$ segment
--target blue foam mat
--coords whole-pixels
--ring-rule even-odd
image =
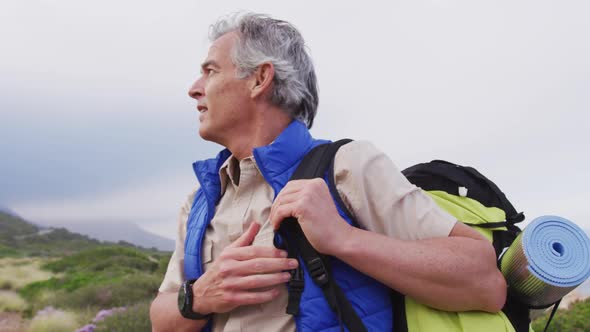
[[[522,244],[529,265],[527,269],[540,280],[552,286],[565,287],[574,287],[582,283],[590,277],[590,240],[585,232],[572,222],[564,218],[556,216],[543,216],[533,220],[523,233]]]

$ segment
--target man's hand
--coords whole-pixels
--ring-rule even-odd
[[[325,254],[333,255],[334,251],[349,235],[352,228],[339,214],[334,203],[328,188],[323,179],[318,178],[309,180],[297,180],[289,181],[276,198],[271,208],[270,221],[276,231],[279,227],[281,222],[286,218],[291,216],[297,219],[304,233],[311,244],[318,252]]]
[[[259,247],[251,245],[260,228],[259,223],[253,222],[247,231],[234,242],[223,250],[207,272],[193,284],[194,301],[193,310],[202,314],[227,312],[237,307],[244,305],[259,304],[271,301],[279,294],[279,287],[284,287],[284,283],[290,279],[290,273],[283,271],[297,268],[297,260],[287,258],[287,252],[271,247]]]

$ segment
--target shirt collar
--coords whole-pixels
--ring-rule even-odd
[[[233,185],[235,189],[237,189],[239,181],[240,174],[244,171],[247,171],[248,169],[255,168],[257,172],[260,172],[256,163],[256,161],[252,155],[247,157],[240,161],[232,155],[221,165],[218,173],[219,175],[221,191],[221,195],[224,194],[228,184]],[[246,170],[244,168],[246,165]]]

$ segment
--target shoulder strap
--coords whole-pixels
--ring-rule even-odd
[[[337,189],[335,181],[335,173],[334,164],[336,158],[332,157],[330,165],[328,169],[328,186],[330,191],[332,195],[337,204],[349,219],[356,228],[360,225],[354,216],[349,210],[342,199]],[[352,141],[348,139],[344,139],[331,144],[336,145],[339,147]]]
[[[342,331],[344,323],[350,332],[362,331],[368,331],[330,272],[329,257],[322,255],[315,250],[306,238],[296,219],[291,217],[283,221],[278,231],[285,245],[290,257],[301,257],[312,279],[321,289],[328,303],[339,319]],[[335,155],[339,148],[352,140],[341,140],[333,143],[320,145],[310,151],[304,158],[292,176],[290,180],[302,179],[323,178]],[[287,312],[291,314],[297,314],[299,310],[299,304],[303,287],[300,268],[292,272],[293,281],[289,283],[289,299]],[[331,178],[328,182],[333,182]]]
[[[343,139],[338,141],[317,146],[307,153],[289,180],[304,179],[323,178],[326,171],[331,164],[339,148],[344,145],[352,141],[351,139]]]

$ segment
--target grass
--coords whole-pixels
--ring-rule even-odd
[[[76,313],[58,310],[52,310],[46,313],[39,314],[32,319],[29,326],[29,332],[56,332],[75,331],[80,325]]]
[[[42,270],[41,265],[46,261],[36,258],[4,258],[0,260],[0,289],[7,290],[16,290],[30,283],[48,279],[54,275],[54,273]]]
[[[0,312],[20,312],[24,311],[27,307],[27,303],[18,294],[13,291],[0,290]]]

